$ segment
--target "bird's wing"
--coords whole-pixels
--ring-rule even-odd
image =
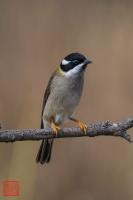
[[[52,81],[54,77],[54,74],[56,73],[53,73],[49,80],[47,87],[44,94],[43,102],[41,116],[41,128],[44,128],[43,120],[43,116],[42,118],[43,114],[46,104],[47,101],[51,91],[51,87]]]

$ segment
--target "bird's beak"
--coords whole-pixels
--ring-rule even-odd
[[[84,72],[85,68],[86,70],[87,65],[92,63],[93,62],[87,59],[84,61],[82,68]]]
[[[84,61],[84,64],[85,66],[92,63],[93,62],[87,59]]]

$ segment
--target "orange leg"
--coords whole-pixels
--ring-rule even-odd
[[[51,124],[51,127],[55,135],[57,136],[58,132],[60,131],[60,127],[56,125],[52,120],[50,124]]]
[[[87,125],[84,123],[74,118],[69,117],[71,118],[69,119],[77,123],[79,127],[81,130],[82,131],[85,133],[86,136],[87,129]]]

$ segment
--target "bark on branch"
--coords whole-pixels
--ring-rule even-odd
[[[57,138],[76,137],[80,137],[87,136],[91,137],[100,136],[115,136],[124,138],[126,140],[131,143],[133,141],[127,131],[128,129],[133,128],[133,118],[131,119],[129,119],[122,122],[111,122],[109,121],[92,124],[89,124],[88,127],[86,135],[78,128],[65,128],[61,129],[61,130],[57,136],[53,134],[52,130],[50,129],[29,129],[9,130],[0,130],[0,142],[13,142],[17,141],[34,140],[39,140],[49,138]]]

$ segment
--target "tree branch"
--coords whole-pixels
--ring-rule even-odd
[[[57,138],[76,137],[81,137],[86,136],[93,137],[102,135],[103,136],[115,136],[124,138],[126,140],[131,143],[132,142],[133,142],[130,136],[127,132],[128,129],[133,128],[133,118],[131,119],[129,119],[122,122],[115,123],[107,121],[108,122],[104,122],[92,124],[89,125],[87,130],[86,135],[78,128],[65,128],[60,131],[57,136],[53,134],[52,130],[50,129],[30,129],[10,130],[0,130],[0,142],[13,142],[17,141],[34,140],[39,140],[51,138]]]

